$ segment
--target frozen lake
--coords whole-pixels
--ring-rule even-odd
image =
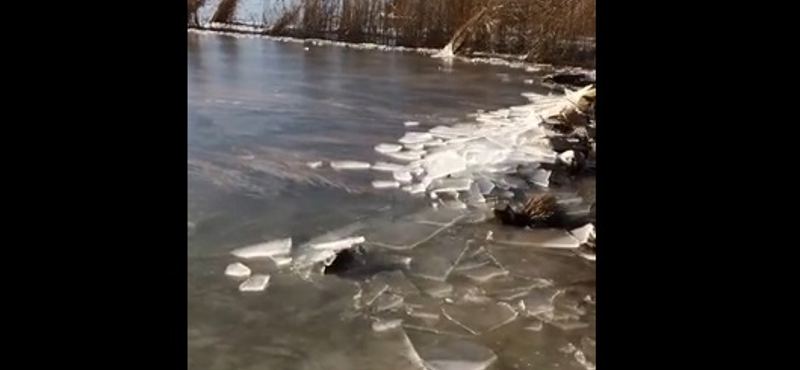
[[[390,238],[392,221],[428,209],[428,200],[394,190],[373,189],[374,172],[309,168],[308,162],[336,160],[381,161],[388,160],[373,149],[377,143],[394,142],[408,130],[423,131],[431,127],[469,121],[471,113],[525,103],[521,91],[547,92],[544,88],[523,83],[531,76],[520,70],[459,63],[448,65],[439,60],[411,53],[368,51],[189,33],[188,38],[188,319],[189,369],[421,369],[423,361],[434,368],[495,369],[587,368],[575,358],[578,350],[593,363],[595,272],[594,264],[566,252],[502,245],[485,241],[486,232],[493,231],[495,240],[513,239],[519,230],[484,224],[455,224],[411,250],[396,254],[417,261],[437,259],[461,264],[442,281],[420,278],[439,269],[412,263],[410,270],[385,271],[411,285],[407,289],[390,283],[386,289],[378,282],[355,281],[324,275],[309,281],[279,269],[270,262],[246,262],[253,271],[272,275],[266,292],[243,294],[237,288],[240,282],[223,274],[235,247],[291,236],[297,244],[326,232],[359,222],[390,227],[366,229],[377,237]],[[373,292],[387,308],[382,312],[360,312],[353,303]],[[553,324],[532,317],[539,306],[550,306],[550,313],[575,318]],[[421,239],[437,227],[403,228],[396,238]],[[386,323],[400,318],[405,325],[376,333],[372,323]],[[403,121],[420,121],[420,127],[404,128]],[[396,308],[390,298],[404,298]]]

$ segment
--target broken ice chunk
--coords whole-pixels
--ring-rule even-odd
[[[444,281],[459,262],[467,250],[469,243],[462,240],[446,238],[437,244],[435,248],[430,246],[420,251],[411,262],[410,267],[410,272],[412,275],[433,280]]]
[[[404,296],[410,296],[415,294],[419,294],[419,290],[405,275],[402,271],[395,270],[393,271],[387,271],[381,272],[375,275],[372,281],[377,282],[382,282],[388,285],[388,292]]]
[[[564,331],[568,331],[586,328],[590,326],[589,323],[579,321],[579,320],[574,318],[548,319],[548,315],[544,314],[539,316],[540,318],[544,317],[544,321],[551,325],[556,327]],[[549,315],[551,317],[553,315]]]
[[[420,151],[424,149],[424,145],[421,143],[417,143],[419,144],[405,144],[404,147],[410,151]]]
[[[428,177],[433,179],[442,177],[459,172],[467,170],[467,163],[465,159],[454,151],[445,151],[429,155],[424,161],[422,165]]]
[[[313,162],[309,162],[308,161],[307,166],[313,169],[316,169],[322,166],[324,162],[320,161],[315,161]]]
[[[433,136],[429,133],[421,132],[408,132],[402,137],[398,141],[403,144],[410,144],[421,143],[433,140]]]
[[[378,152],[381,153],[393,153],[398,152],[402,149],[402,145],[397,144],[381,143],[377,145],[376,145],[374,149]]]
[[[246,277],[250,276],[251,272],[250,268],[243,264],[238,262],[232,263],[227,266],[225,270],[225,274],[232,277]]]
[[[592,204],[582,203],[574,206],[571,206],[564,211],[565,215],[574,217],[578,217],[585,216],[590,214],[592,210]]]
[[[402,319],[398,319],[384,320],[378,319],[372,322],[372,327],[373,331],[378,332],[382,332],[400,327],[402,323]]]
[[[390,153],[385,153],[386,155],[399,160],[406,161],[412,161],[420,159],[425,153],[424,151],[404,151],[400,152]]]
[[[410,168],[409,171],[412,175],[417,176],[419,176],[423,174],[425,170],[420,167],[412,167],[414,168]]]
[[[572,150],[568,150],[558,155],[558,159],[563,163],[567,165],[572,165],[575,159],[575,152]]]
[[[526,297],[532,289],[549,287],[553,284],[551,281],[543,279],[529,279],[512,276],[505,276],[501,278],[494,279],[481,286],[486,291],[488,295],[500,301],[511,301]]]
[[[320,250],[330,250],[337,251],[350,248],[354,245],[364,243],[365,239],[362,235],[357,237],[349,237],[339,240],[329,241],[325,242],[309,243],[308,245],[311,249]]]
[[[376,163],[372,165],[371,169],[378,171],[390,172],[394,172],[404,170],[405,166],[399,164],[384,162],[376,162]]]
[[[291,256],[287,256],[281,255],[279,256],[273,256],[269,257],[275,264],[278,267],[282,267],[291,264],[292,260],[293,260]]]
[[[419,212],[404,217],[400,220],[426,224],[443,225],[452,225],[463,217],[463,211],[447,209],[435,210],[427,208]]]
[[[388,290],[389,286],[385,282],[379,281],[368,281],[364,286],[361,291],[360,298],[357,303],[357,308],[371,306],[378,298],[378,297]]]
[[[415,121],[406,121],[405,123],[404,121],[404,126],[408,127],[412,127],[420,125],[419,124],[419,122]]]
[[[441,201],[442,205],[447,208],[450,209],[457,209],[455,210],[462,209],[467,209],[467,205],[466,204],[462,202],[457,200],[451,199],[452,200]]]
[[[576,254],[581,257],[590,261],[596,261],[596,253],[586,251],[576,250]]]
[[[265,275],[257,274],[252,276],[240,284],[239,289],[242,292],[252,292],[263,291],[267,286],[270,279],[270,275]]]
[[[333,169],[338,170],[355,170],[368,169],[372,166],[367,162],[353,161],[332,161],[330,164]]]
[[[576,351],[577,348],[571,343],[568,343],[568,344],[560,348],[559,347],[559,351],[565,353],[570,354]]]
[[[470,189],[467,196],[467,203],[474,205],[484,203],[486,201],[481,192],[480,187],[477,182],[471,183]]]
[[[397,181],[377,180],[372,182],[372,186],[377,189],[399,188],[401,184]]]
[[[535,316],[554,311],[554,305],[553,301],[558,294],[558,292],[551,289],[532,289],[522,301],[524,304],[526,316]]]
[[[402,306],[404,301],[403,297],[398,295],[389,293],[385,293],[378,297],[375,301],[372,306],[375,312],[379,312],[397,309]]]
[[[423,224],[411,222],[395,222],[379,228],[375,228],[371,229],[364,234],[370,244],[393,250],[409,250],[428,240],[449,226],[450,225],[443,225]]]
[[[536,185],[544,187],[549,187],[549,181],[552,171],[543,169],[540,168],[534,171],[533,175],[530,177],[530,181]]]
[[[591,222],[581,227],[575,228],[569,232],[582,244],[587,243],[591,237],[594,237],[595,233],[595,227]]]
[[[496,354],[490,349],[474,342],[459,338],[426,333],[419,333],[412,336],[412,342],[419,355],[424,361],[428,370],[484,370],[490,368],[497,360]],[[425,334],[426,337],[421,336]]]
[[[485,265],[480,267],[479,267],[465,271],[462,274],[474,282],[479,284],[484,283],[496,277],[506,275],[508,274],[508,271],[498,267],[489,265]]]
[[[450,284],[445,282],[428,279],[418,279],[415,281],[417,285],[423,292],[431,297],[436,298],[442,298],[449,297],[453,292],[454,287]]]
[[[580,247],[580,242],[565,230],[557,229],[535,229],[531,230],[522,230],[506,233],[501,237],[496,235],[495,241],[500,244],[515,245],[548,248],[557,248],[574,249]]]
[[[483,195],[487,195],[491,193],[495,186],[493,182],[487,179],[480,179],[476,181],[476,182],[479,188],[480,193]]]
[[[407,185],[402,187],[402,190],[407,192],[411,194],[419,194],[425,192],[426,188],[427,187],[423,184],[415,184],[411,185]]]
[[[395,171],[394,173],[393,171],[393,176],[396,181],[402,183],[410,183],[413,179],[411,173],[407,171]]]
[[[537,320],[532,323],[524,328],[524,329],[529,331],[533,331],[537,332],[542,330],[543,326],[543,322],[539,320]]]
[[[585,355],[583,351],[579,350],[577,350],[574,354],[575,360],[583,366],[588,370],[595,370],[597,366],[593,363],[587,360]]]
[[[435,193],[443,192],[464,191],[469,190],[471,185],[472,181],[471,179],[438,179],[430,183],[431,192],[437,192]]]
[[[443,313],[445,317],[462,327],[474,335],[478,335],[498,328],[515,320],[518,314],[511,306],[503,302],[498,303],[480,304],[446,305],[443,309]]]
[[[422,144],[426,147],[437,147],[442,146],[446,144],[443,140],[437,138],[431,141],[425,142]]]
[[[279,255],[284,255],[290,253],[292,244],[292,238],[286,238],[240,248],[231,252],[234,256],[245,259],[256,258],[264,258]]]

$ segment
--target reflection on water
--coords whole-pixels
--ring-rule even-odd
[[[411,342],[417,334],[399,332],[373,333],[368,317],[353,314],[353,296],[360,290],[355,282],[327,275],[308,283],[291,274],[279,273],[271,263],[248,263],[254,272],[273,273],[269,288],[263,294],[243,295],[237,291],[237,282],[222,275],[233,248],[260,241],[291,236],[297,243],[359,220],[388,219],[411,213],[427,206],[427,201],[398,191],[375,191],[370,184],[375,174],[308,168],[307,162],[333,159],[386,160],[372,149],[379,142],[393,142],[407,130],[401,122],[411,120],[422,122],[420,129],[457,122],[478,109],[494,109],[525,102],[519,93],[533,88],[523,83],[524,71],[506,71],[507,81],[501,80],[492,66],[459,64],[447,66],[435,59],[410,53],[375,52],[332,47],[319,47],[265,40],[189,34],[188,163],[188,331],[189,369],[423,369]],[[498,355],[494,368],[548,368],[557,363],[562,369],[579,367],[571,357],[557,356],[557,348],[593,333],[593,326],[564,334],[550,325],[538,332],[525,330],[526,321],[519,320],[501,330],[487,333],[477,340]],[[581,261],[552,255],[529,256],[527,251],[492,250],[508,262],[534,256],[549,278],[564,284],[576,284],[595,275]],[[483,226],[448,231],[447,238],[483,238],[487,231]],[[455,280],[456,294],[463,285]],[[441,243],[435,237],[427,243]]]

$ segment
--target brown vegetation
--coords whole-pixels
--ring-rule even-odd
[[[412,47],[442,48],[450,43],[454,53],[468,54],[472,52],[525,55],[529,61],[576,64],[593,61],[596,17],[596,0],[299,0],[278,10],[269,25],[269,34],[332,39],[351,42],[373,42]],[[231,21],[237,0],[222,0],[211,22],[227,23]],[[189,0],[191,14],[192,4],[204,0]]]

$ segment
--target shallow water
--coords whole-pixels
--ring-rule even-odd
[[[396,310],[366,313],[355,310],[353,298],[366,284],[333,276],[317,276],[309,282],[277,268],[270,262],[245,262],[255,272],[273,275],[266,292],[243,294],[236,290],[239,282],[222,274],[227,264],[235,261],[229,251],[240,246],[283,237],[293,237],[296,244],[360,220],[370,225],[365,232],[376,239],[418,239],[440,227],[425,223],[413,228],[391,229],[394,219],[427,208],[428,200],[398,191],[372,189],[375,171],[340,171],[308,168],[307,162],[336,160],[387,161],[372,148],[380,142],[394,142],[407,131],[422,131],[437,125],[467,121],[470,113],[524,103],[521,91],[547,91],[523,82],[531,77],[523,71],[459,63],[451,64],[413,53],[367,51],[276,42],[268,40],[189,34],[188,159],[188,360],[191,369],[423,369],[420,354],[430,363],[448,366],[447,356],[476,343],[498,356],[491,368],[581,368],[572,355],[557,350],[570,342],[580,349],[582,338],[594,338],[593,305],[581,317],[589,326],[566,330],[547,323],[538,331],[524,329],[539,319],[520,318],[495,328],[491,313],[506,314],[507,309],[455,305],[461,316],[469,317],[470,309],[489,312],[479,323],[482,332],[477,337],[445,318],[435,325],[434,339],[425,337],[423,327],[404,316],[404,327],[378,333],[373,331],[370,321],[404,315]],[[455,225],[422,242],[411,251],[389,252],[413,256],[444,256],[435,263],[413,264],[404,274],[421,293],[395,292],[409,302],[434,290],[439,297],[455,299],[476,288],[489,295],[497,277],[482,285],[454,271],[442,282],[433,283],[427,278],[441,266],[459,262],[466,242],[484,247],[510,273],[508,286],[525,285],[516,281],[543,278],[582,294],[568,303],[594,294],[594,265],[570,254],[504,246],[484,241],[487,231],[518,233],[492,224]],[[440,299],[425,306],[434,311],[448,310]],[[403,121],[420,121],[420,127],[405,128]],[[437,338],[463,337],[462,342]],[[475,357],[470,364],[482,362]]]

